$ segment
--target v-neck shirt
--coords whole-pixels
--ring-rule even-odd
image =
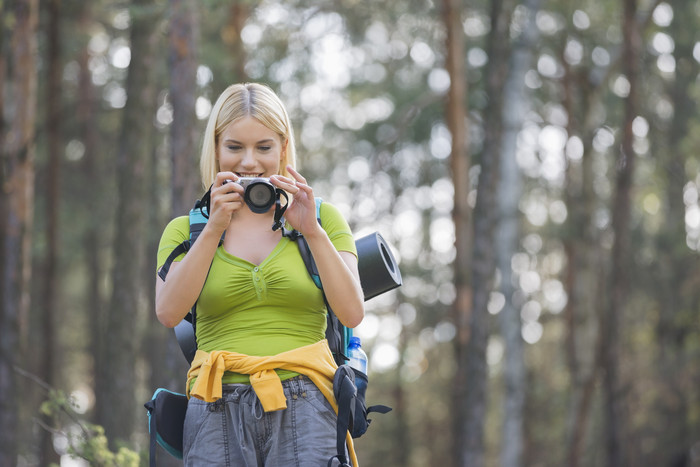
[[[207,279],[197,302],[196,333],[198,348],[208,352],[222,350],[256,356],[269,356],[315,343],[325,338],[326,310],[322,293],[309,276],[295,241],[283,236],[267,257],[258,265],[233,255],[220,246],[216,250]],[[324,201],[320,209],[322,224],[336,250],[357,254],[350,226],[336,207]],[[174,248],[189,237],[189,217],[182,216],[174,219],[167,225],[161,238],[158,253],[158,270]],[[248,376],[228,372],[224,377],[224,383],[248,382]],[[282,379],[296,375],[279,370]],[[184,254],[174,260],[180,262]]]

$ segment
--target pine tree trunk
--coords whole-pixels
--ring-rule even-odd
[[[469,182],[469,158],[467,146],[467,132],[466,99],[467,85],[465,73],[464,44],[461,26],[460,4],[455,0],[443,0],[443,17],[446,33],[446,68],[450,77],[450,88],[448,92],[446,104],[446,120],[452,139],[450,162],[454,192],[453,222],[455,227],[455,239],[454,282],[456,294],[452,312],[458,336],[455,341],[456,373],[453,393],[452,440],[452,456],[456,466],[461,452],[461,442],[464,437],[464,427],[462,423],[466,415],[466,407],[463,396],[467,385],[466,367],[464,358],[469,337],[469,319],[471,307],[471,294],[469,281],[470,209],[468,204]]]
[[[497,192],[499,181],[499,165],[502,128],[502,89],[507,70],[507,60],[510,16],[506,5],[500,0],[493,0],[491,4],[491,31],[489,35],[489,65],[486,74],[486,87],[489,103],[484,113],[484,144],[480,160],[480,171],[477,192],[477,199],[474,211],[474,236],[472,274],[473,295],[471,317],[469,325],[470,334],[466,350],[467,390],[465,395],[466,413],[461,463],[464,467],[480,467],[484,466],[485,450],[484,442],[487,405],[488,373],[486,356],[489,334],[489,314],[487,308],[490,295],[493,290],[496,264],[496,253],[493,240],[498,218]]]
[[[684,193],[688,178],[686,170],[689,142],[694,137],[692,123],[699,113],[697,99],[688,98],[693,92],[700,67],[692,55],[696,44],[697,15],[674,14],[670,29],[675,32],[673,53],[676,63],[674,78],[669,81],[667,92],[673,103],[673,118],[664,137],[655,138],[652,142],[652,154],[657,155],[664,168],[665,190],[662,211],[664,218],[657,240],[658,259],[655,263],[657,289],[656,294],[659,316],[656,330],[658,343],[657,368],[657,378],[661,383],[657,404],[659,413],[658,438],[662,447],[658,461],[668,465],[679,465],[683,462],[692,463],[689,459],[694,441],[692,411],[694,396],[687,391],[688,376],[694,371],[695,360],[687,349],[693,328],[686,323],[697,321],[699,293],[692,281],[698,274],[697,256],[691,254],[687,246],[686,233]],[[686,0],[677,0],[671,4],[675,11],[690,11],[694,4]]]
[[[614,234],[614,241],[612,249],[611,290],[609,306],[605,315],[603,333],[603,363],[604,373],[603,384],[606,427],[607,464],[611,467],[625,467],[630,464],[626,448],[626,423],[625,396],[620,374],[621,362],[621,337],[620,326],[629,294],[630,234],[631,195],[636,156],[633,148],[634,135],[632,129],[633,120],[637,117],[639,108],[638,97],[638,85],[640,41],[636,19],[637,8],[636,0],[623,0],[623,71],[629,82],[629,94],[625,102],[624,121],[622,127],[621,149],[616,162],[616,189],[612,213],[612,226]]]
[[[46,255],[44,265],[43,289],[41,306],[42,352],[40,377],[52,387],[58,387],[56,373],[58,348],[55,343],[57,316],[58,309],[56,305],[58,285],[58,229],[60,206],[60,182],[61,174],[63,114],[61,106],[62,96],[62,79],[61,12],[61,0],[49,0],[47,4],[48,27],[47,36],[48,57],[47,84],[47,113],[46,126],[48,153],[48,166],[45,195],[46,243]],[[53,434],[44,429],[41,436],[40,449],[41,466],[61,462],[53,446]],[[50,421],[46,420],[50,427]]]
[[[522,195],[522,179],[516,158],[518,136],[525,120],[528,104],[524,86],[525,74],[531,66],[533,57],[532,49],[537,39],[537,28],[534,23],[540,0],[528,0],[523,5],[527,10],[528,21],[511,54],[511,66],[504,87],[503,131],[498,199],[500,216],[500,223],[497,239],[497,261],[501,276],[501,289],[505,299],[505,304],[499,315],[505,347],[504,381],[505,387],[505,398],[503,404],[503,421],[500,463],[501,467],[520,467],[523,463],[524,434],[523,436],[526,374],[520,307],[513,301],[517,278],[513,277],[511,259],[518,250],[520,234],[519,201]]]
[[[196,148],[198,124],[196,119],[195,106],[197,87],[196,79],[197,71],[196,36],[198,15],[196,6],[192,0],[169,0],[170,27],[168,36],[170,89],[169,97],[173,111],[173,120],[170,126],[170,156],[172,165],[171,192],[172,199],[171,203],[173,215],[182,215],[187,213],[192,206],[200,188],[198,164],[198,155]]]
[[[116,158],[116,170],[118,195],[116,201],[116,234],[113,248],[114,264],[112,276],[113,288],[103,339],[105,343],[105,360],[102,366],[107,368],[99,373],[103,380],[102,391],[98,396],[98,416],[111,443],[128,440],[134,431],[136,414],[140,412],[141,403],[135,399],[134,387],[136,381],[135,364],[139,331],[136,325],[141,299],[145,296],[144,285],[140,279],[145,252],[144,211],[145,188],[152,124],[155,96],[152,80],[153,67],[152,42],[154,35],[152,12],[153,0],[137,0],[132,2],[131,56],[126,85],[127,101],[124,110]]]
[[[583,147],[579,164],[567,158],[564,199],[567,207],[566,236],[562,239],[567,259],[563,282],[567,297],[567,303],[562,313],[566,326],[566,335],[564,347],[571,385],[567,421],[567,465],[574,467],[581,465],[581,456],[600,366],[600,327],[603,314],[599,311],[605,306],[602,291],[606,282],[605,268],[599,235],[593,218],[596,204],[593,164],[594,153],[592,143],[596,131],[601,122],[595,120],[599,88],[593,88],[590,83],[582,87],[580,76],[563,61],[565,71],[563,81],[563,105],[567,112],[567,135],[580,137]]]
[[[241,38],[241,32],[247,21],[251,12],[251,7],[248,2],[239,0],[233,0],[229,9],[229,18],[228,23],[224,26],[224,30],[222,36],[230,50],[231,54],[233,70],[232,71],[233,81],[238,82],[244,82],[249,80],[245,67],[247,59],[247,55],[244,44]]]
[[[38,0],[19,0],[14,3],[15,10],[3,12],[15,16],[10,47],[3,47],[3,56],[9,57],[10,63],[2,63],[14,72],[0,91],[4,93],[9,85],[10,110],[3,109],[3,115],[9,115],[9,131],[3,138],[0,178],[0,211],[2,231],[0,235],[0,255],[3,259],[0,265],[0,359],[0,465],[15,465],[20,442],[18,424],[18,395],[20,390],[14,369],[22,352],[29,308],[29,284],[31,261],[30,252],[34,196],[35,127],[37,91],[37,73],[35,60],[37,52]]]
[[[96,94],[89,65],[90,54],[88,44],[84,43],[78,57],[79,70],[78,85],[81,90],[77,97],[76,110],[78,133],[85,149],[80,168],[82,181],[80,191],[86,204],[86,210],[90,213],[103,212],[100,208],[101,191],[97,187],[103,186],[100,175],[98,158],[100,153],[97,148],[98,134],[97,123],[94,117],[96,113]],[[90,369],[93,377],[93,389],[96,394],[101,393],[99,371],[102,366],[102,348],[101,344],[104,310],[103,302],[100,296],[100,281],[104,275],[103,265],[101,265],[100,232],[103,223],[89,222],[86,226],[83,236],[85,270],[88,271],[85,298],[86,321],[89,335],[88,350],[92,357]],[[92,22],[91,2],[83,2],[79,13],[78,28],[83,37],[89,37],[88,32]]]

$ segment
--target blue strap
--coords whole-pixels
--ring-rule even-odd
[[[322,198],[320,197],[315,197],[316,213],[316,218],[320,225],[322,225],[321,221],[320,210],[321,205],[323,202]]]

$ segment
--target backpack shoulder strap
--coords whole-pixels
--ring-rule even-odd
[[[189,213],[189,222],[190,228],[189,239],[185,240],[174,249],[168,257],[158,273],[159,277],[163,280],[165,280],[172,264],[175,259],[182,254],[188,252],[206,225],[208,217],[206,214],[206,207],[202,208],[200,200],[197,200],[194,206]]]
[[[197,200],[194,206],[189,213],[189,223],[190,227],[189,238],[176,247],[167,258],[165,263],[158,274],[164,281],[171,265],[175,258],[188,251],[192,246],[205,227],[208,219],[207,207],[203,205],[201,200]],[[196,308],[197,304],[196,301],[191,310],[187,315],[174,329],[177,341],[186,359],[190,364],[193,359],[197,349],[196,336]],[[223,242],[225,231],[219,242],[220,246]]]
[[[337,365],[343,365],[347,359],[347,347],[352,333],[352,329],[345,327],[336,316],[326,298],[325,292],[323,296],[328,312],[327,318],[326,338]],[[311,253],[307,243],[303,236],[299,236],[297,242],[299,250],[307,270],[310,276],[315,283],[317,287],[323,291],[323,288],[316,264]],[[323,201],[321,197],[316,197],[315,200],[317,221],[323,227],[320,211]]]
[[[322,290],[322,285],[316,264],[312,255],[309,247],[304,237],[300,235],[297,239],[298,247],[308,273],[318,288]],[[317,223],[322,226],[322,223],[320,215],[320,207],[323,201],[320,197],[315,197]]]

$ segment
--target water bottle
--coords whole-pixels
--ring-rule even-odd
[[[367,356],[361,347],[361,341],[359,337],[354,336],[350,338],[348,349],[348,354],[349,360],[348,365],[355,370],[357,370],[365,375],[367,374]],[[356,375],[355,382],[359,393],[363,395],[367,384],[366,376],[363,377]]]
[[[367,355],[363,350],[361,346],[361,339],[354,336],[350,338],[348,349],[348,354],[349,360],[348,365],[354,369],[361,371],[363,373],[367,374]]]

